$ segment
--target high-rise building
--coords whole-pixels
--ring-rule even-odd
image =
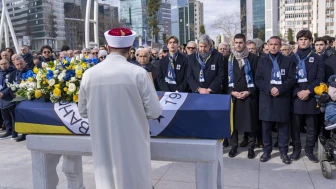
[[[265,0],[265,40],[267,41],[270,37],[275,36],[277,36],[279,33],[279,1],[277,0]]]
[[[253,9],[253,38],[260,38],[261,40],[265,40],[265,0],[253,0],[252,2],[253,6],[252,11]]]
[[[12,22],[13,28],[16,34],[19,44],[20,45],[24,44],[23,40],[24,36],[30,39],[30,45],[32,49],[38,50],[41,46],[46,44],[51,46],[56,49],[61,46],[65,38],[65,34],[63,1],[54,1],[32,0],[6,0],[6,5]]]
[[[179,8],[181,7],[185,7],[187,4],[187,0],[172,0],[170,1],[171,5],[171,27],[172,33],[170,34],[179,38],[180,31],[179,28],[179,21],[180,23],[179,14]]]
[[[172,30],[171,25],[172,27],[171,20],[171,5],[168,0],[163,0],[160,6],[160,8],[158,12],[159,26],[161,29],[159,33],[159,41],[160,43],[164,43],[162,39],[163,34],[165,34],[167,36],[173,35],[172,34]]]
[[[286,39],[287,39],[287,35],[288,29],[293,29],[293,33],[295,38],[295,34],[301,30],[309,30],[313,31],[313,0],[280,0],[279,8],[280,14],[280,34]]]
[[[260,33],[262,34],[263,32],[262,39],[263,41],[264,39],[265,27],[265,0],[240,0],[240,5],[241,25],[241,33],[245,34],[248,40],[249,39],[257,38]]]
[[[335,36],[336,32],[336,25],[334,24],[334,20],[336,20],[336,14],[334,13],[336,4],[336,1],[332,0],[314,0],[313,3],[313,22],[312,20],[313,29],[312,31],[315,36],[322,36],[326,35]]]
[[[194,41],[200,38],[200,29],[201,25],[204,25],[203,8],[203,3],[200,2],[195,0],[191,0],[187,3],[187,7],[180,7],[179,10],[179,36],[180,44],[185,44],[190,41]]]
[[[142,38],[147,40],[148,38],[148,31],[147,33],[148,27],[147,17],[146,8],[147,10],[146,4],[146,0],[120,0],[120,22],[126,26],[130,28],[137,33],[138,36],[142,36]]]

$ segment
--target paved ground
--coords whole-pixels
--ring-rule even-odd
[[[272,158],[268,163],[260,163],[259,159],[261,154],[260,149],[256,150],[257,154],[256,158],[252,160],[248,159],[246,149],[239,149],[239,155],[233,159],[228,157],[229,148],[225,148],[223,157],[224,159],[224,169],[225,189],[320,189],[336,189],[336,169],[333,164],[333,178],[329,180],[325,179],[321,173],[319,164],[311,163],[308,159],[304,157],[290,165],[286,165],[281,162],[278,151],[273,151]],[[33,189],[32,181],[30,152],[26,148],[25,142],[18,143],[9,139],[0,141],[0,189],[9,188],[14,189]],[[195,165],[191,163],[179,163],[152,161],[153,183],[156,189],[195,189],[195,173],[194,169]],[[91,157],[83,157],[84,182],[87,189],[95,189],[95,184],[93,170],[93,163]],[[64,175],[61,171],[61,167],[59,165],[58,170],[60,181],[58,188],[63,189],[67,188]]]

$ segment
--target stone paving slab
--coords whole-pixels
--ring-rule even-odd
[[[252,160],[247,158],[247,148],[238,148],[239,154],[234,158],[228,157],[228,152],[231,148],[224,148],[224,177],[225,189],[282,189],[286,188],[301,189],[336,189],[336,168],[333,164],[333,178],[328,180],[323,177],[318,163],[312,163],[305,157],[303,151],[301,160],[296,161],[289,165],[283,164],[280,159],[278,149],[273,149],[272,158],[268,163],[261,163],[259,159],[262,153],[261,149],[256,148],[256,158]],[[30,151],[26,149],[26,143],[22,142],[18,143],[10,139],[0,140],[0,189],[33,189],[31,167],[31,162]],[[180,163],[157,161],[152,161],[152,178],[155,189],[195,189],[195,163]],[[83,164],[84,182],[87,189],[95,189],[95,182],[94,178],[92,157],[83,157]],[[57,168],[60,182],[57,188],[62,189],[66,189],[67,185],[64,174],[61,170],[61,162]]]

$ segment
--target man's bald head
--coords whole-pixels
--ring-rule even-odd
[[[10,58],[10,54],[6,51],[2,51],[1,54],[1,58],[3,59],[7,59],[9,62]]]
[[[6,71],[9,67],[10,65],[8,60],[6,59],[1,59],[0,62],[0,68],[2,71]]]

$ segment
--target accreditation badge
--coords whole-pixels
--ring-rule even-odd
[[[281,75],[285,75],[285,69],[281,69]]]
[[[215,66],[217,65],[211,65],[211,70],[215,70]]]
[[[310,63],[314,62],[314,57],[310,57],[309,60]]]
[[[181,66],[182,65],[178,64],[177,65],[176,69],[179,70],[180,70]]]

